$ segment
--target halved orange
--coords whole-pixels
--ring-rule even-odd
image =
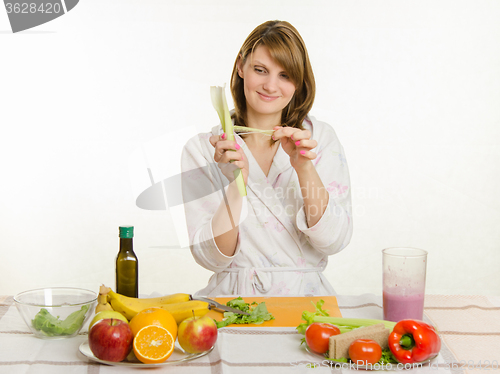
[[[161,326],[154,325],[150,325],[142,328],[135,336],[133,342],[133,350],[137,358],[142,362],[148,364],[162,363],[168,359],[173,352],[175,344],[175,340],[167,329]]]
[[[167,329],[171,334],[175,340],[177,336],[177,332],[178,328],[176,321],[172,314],[166,310],[158,307],[153,307],[142,310],[138,313],[130,320],[129,325],[131,328],[134,335],[135,336],[139,330],[146,326],[152,325],[156,325],[161,326]]]

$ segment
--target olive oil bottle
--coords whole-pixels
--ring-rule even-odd
[[[119,229],[120,245],[120,249],[116,259],[116,292],[123,295],[138,298],[138,260],[133,250],[133,242],[134,226],[120,226]]]

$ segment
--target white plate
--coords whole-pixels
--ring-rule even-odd
[[[172,354],[165,362],[156,364],[146,364],[142,363],[136,359],[132,352],[125,361],[118,362],[114,362],[102,360],[99,359],[91,352],[89,345],[87,340],[80,345],[79,350],[82,354],[91,360],[107,365],[120,366],[124,366],[140,368],[150,368],[162,366],[174,365],[182,363],[196,359],[205,356],[213,350],[213,346],[210,350],[201,353],[195,354],[189,354],[184,351],[176,345]],[[126,361],[132,356],[136,360],[130,361]]]
[[[310,350],[306,344],[305,350],[310,354],[314,356],[319,357],[326,361],[331,362],[331,366],[334,368],[351,368],[357,370],[382,370],[386,371],[401,370],[407,370],[415,368],[419,368],[423,366],[429,366],[432,360],[436,358],[437,355],[429,359],[419,363],[411,364],[396,364],[398,363],[389,364],[359,365],[348,363],[343,363],[330,360],[323,355],[314,352]],[[334,365],[338,364],[338,366]]]

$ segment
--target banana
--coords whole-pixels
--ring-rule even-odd
[[[210,308],[209,303],[203,301],[197,300],[193,300],[174,304],[165,304],[160,307],[170,312],[173,316],[179,325],[184,319],[195,316],[200,317],[204,316],[209,312]]]
[[[118,298],[114,298],[109,301],[114,310],[119,312],[125,316],[129,321],[141,310],[148,308],[140,304],[134,303],[133,300],[130,300]]]
[[[186,318],[193,316],[193,314],[200,317],[209,312],[209,304],[206,302],[195,300],[188,301],[177,303],[158,304],[158,303],[148,305],[140,303],[136,303],[135,300],[118,299],[114,298],[110,302],[114,310],[121,313],[130,321],[136,314],[145,309],[153,307],[158,307],[166,310],[171,313],[178,324]]]
[[[113,291],[109,287],[102,286],[100,290],[100,294],[106,295],[107,302],[111,305],[112,309],[121,313],[130,321],[136,314],[142,310],[153,307],[160,307],[170,312],[173,316],[178,324],[183,320],[194,315],[200,317],[209,312],[209,304],[205,302],[196,300],[191,300],[190,294],[180,293],[153,298],[133,298],[119,294]]]
[[[118,299],[125,303],[129,303],[145,305],[147,307],[172,303],[177,303],[189,301],[192,297],[188,294],[184,293],[179,293],[153,298],[134,298],[119,294],[109,289],[107,296],[108,300]]]
[[[101,311],[109,310],[113,310],[112,306],[108,303],[107,294],[108,293],[104,293],[106,290],[102,288],[106,286],[104,286],[105,285],[101,286],[99,294],[97,300],[97,305],[95,309],[95,314],[99,313]]]

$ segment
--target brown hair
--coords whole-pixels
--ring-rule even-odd
[[[263,45],[267,47],[273,59],[284,68],[296,88],[295,92],[289,104],[282,111],[281,125],[302,128],[302,123],[312,106],[315,95],[315,80],[305,44],[297,30],[289,23],[285,21],[267,21],[254,29],[246,39],[238,54],[233,70],[231,80],[231,91],[235,107],[234,119],[236,125],[246,126],[246,103],[243,80],[238,74],[238,63],[241,58],[242,65],[257,46]]]

